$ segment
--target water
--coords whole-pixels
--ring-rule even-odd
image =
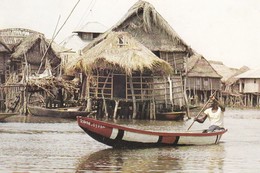
[[[232,110],[228,109],[225,114],[225,126],[229,131],[222,136],[221,143],[217,145],[197,146],[168,147],[164,148],[136,149],[113,149],[95,141],[86,134],[80,129],[75,121],[71,120],[51,119],[42,119],[36,118],[13,120],[6,123],[0,123],[0,172],[6,173],[13,172],[17,173],[28,172],[32,173],[53,172],[119,172],[192,172],[251,172],[259,172],[260,168],[260,111],[256,110]],[[118,120],[117,123],[122,124],[127,124],[131,127],[136,127],[149,130],[161,130],[165,131],[182,129],[186,130],[192,122],[192,120],[182,122],[129,120],[129,121]],[[206,128],[209,124],[207,120],[203,125],[195,122],[191,129],[197,129]]]

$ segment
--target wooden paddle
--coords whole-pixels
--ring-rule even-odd
[[[198,117],[208,104],[213,96],[216,94],[216,90],[210,97],[206,103],[204,105],[197,115],[195,117],[192,123],[187,130],[188,131],[194,123],[196,118]]]

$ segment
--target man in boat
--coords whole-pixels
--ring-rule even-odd
[[[204,113],[202,117],[198,118],[198,117],[193,120],[196,121],[200,123],[203,123],[208,117],[210,122],[210,127],[206,130],[203,131],[204,133],[216,131],[214,130],[224,130],[224,126],[223,117],[224,119],[225,106],[222,104],[213,96],[214,97],[211,97],[212,102],[210,107],[204,111]]]

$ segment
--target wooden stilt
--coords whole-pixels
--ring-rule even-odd
[[[134,90],[132,78],[132,76],[129,76],[130,87],[132,96],[133,104],[133,119],[135,119],[137,114],[136,104],[136,100]]]
[[[113,100],[115,101],[115,105],[113,118],[116,119],[117,119],[117,111],[119,104],[120,101],[118,100]]]

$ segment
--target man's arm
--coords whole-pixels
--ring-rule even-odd
[[[207,116],[204,112],[203,115],[201,118],[196,117],[194,120],[194,121],[198,121],[196,122],[203,123],[207,118]]]

